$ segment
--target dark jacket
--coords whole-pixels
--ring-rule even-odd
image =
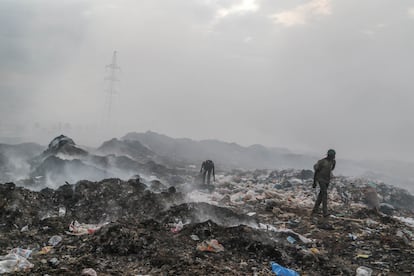
[[[336,163],[335,159],[331,160],[327,158],[326,158],[319,160],[314,166],[315,175],[314,179],[319,182],[328,183],[330,182],[332,174],[333,169],[334,170]]]

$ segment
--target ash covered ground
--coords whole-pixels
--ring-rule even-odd
[[[58,185],[53,190],[35,174],[47,171],[50,158],[59,158],[62,154],[62,147],[56,152],[50,152],[56,144],[52,144],[32,162],[34,173],[27,180],[0,184],[0,247],[1,253],[0,268],[22,275],[254,275],[272,275],[270,262],[276,262],[303,275],[355,275],[358,268],[363,266],[372,270],[374,275],[414,275],[414,241],[414,197],[405,190],[359,178],[336,177],[329,189],[329,207],[332,215],[328,218],[309,216],[317,193],[312,187],[312,170],[264,170],[246,171],[236,170],[218,173],[213,187],[199,186],[195,171],[178,169],[146,160],[134,161],[138,168],[137,173],[153,173],[158,179],[135,176],[127,180],[113,178],[97,181],[84,180]],[[76,153],[76,157],[69,160],[98,168],[96,160],[109,157],[95,157],[85,152],[73,150],[74,142],[64,143],[66,149],[65,156]],[[52,166],[54,175],[61,171]],[[116,160],[122,157],[112,156]]]

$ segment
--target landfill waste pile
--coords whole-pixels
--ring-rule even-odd
[[[0,156],[0,180],[14,181],[21,186],[29,186],[33,189],[39,189],[47,187],[55,188],[66,183],[73,183],[85,179],[93,181],[97,181],[102,179],[116,177],[129,178],[135,175],[146,175],[156,179],[161,178],[165,178],[169,180],[181,173],[180,169],[167,167],[161,163],[170,161],[157,156],[150,150],[137,141],[118,141],[116,138],[106,142],[99,148],[90,152],[80,147],[70,138],[64,135],[60,135],[52,140],[44,151],[30,158],[37,151],[33,150],[30,151],[25,147],[29,154],[24,155],[20,154],[18,161],[11,162],[20,164],[24,169],[14,168],[4,165]],[[11,157],[17,154],[8,154],[9,158],[2,158],[10,163]],[[7,174],[14,176],[19,172],[19,177],[7,177]]]
[[[356,178],[336,177],[329,189],[329,201],[330,217],[310,216],[317,190],[312,188],[312,171],[289,170],[277,171],[257,170],[253,171],[235,171],[217,174],[213,191],[193,189],[190,178],[183,176],[184,183],[178,180],[176,185],[159,180],[145,183],[138,176],[127,181],[113,178],[96,182],[84,180],[73,184],[65,184],[56,189],[47,188],[37,191],[17,186],[13,183],[0,184],[0,273],[47,275],[406,275],[414,275],[414,197],[405,191],[385,184]]]

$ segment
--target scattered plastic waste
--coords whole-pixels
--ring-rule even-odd
[[[298,226],[300,224],[300,220],[294,219],[293,220],[289,220],[288,223],[289,225],[294,226]]]
[[[49,264],[53,266],[57,266],[60,262],[56,257],[51,258],[48,262]]]
[[[350,233],[349,232],[348,236],[350,239],[354,241],[357,240],[357,236]]]
[[[97,276],[97,272],[94,269],[90,268],[86,268],[82,270],[81,275],[86,276]]]
[[[5,256],[1,256],[0,259],[1,259],[0,264],[0,274],[6,273],[10,273],[22,271],[27,271],[34,267],[35,266],[26,259],[26,258],[21,256],[17,254],[12,253]]]
[[[69,226],[69,231],[70,232],[66,231],[67,234],[74,235],[80,235],[93,234],[103,226],[107,224],[108,223],[102,224],[97,224],[99,225],[93,224],[82,224],[77,221],[72,221],[70,225]]]
[[[190,236],[192,240],[197,241],[201,240],[200,239],[197,235],[192,235]]]
[[[295,271],[291,269],[286,268],[274,262],[271,262],[271,267],[273,272],[278,276],[300,276],[300,274]]]
[[[54,247],[50,246],[46,246],[42,248],[37,254],[40,254],[41,255],[49,253],[52,249]]]
[[[378,222],[369,218],[368,217],[365,221],[365,222],[367,225],[368,226],[374,226],[378,224]]]
[[[66,213],[66,208],[64,207],[59,207],[59,209],[58,213],[59,217],[64,217]]]
[[[287,238],[288,242],[290,242],[292,244],[296,243],[296,239],[291,236],[288,236]]]
[[[394,206],[390,204],[385,203],[381,203],[380,202],[379,207],[380,212],[384,213],[384,214],[392,216],[394,214],[395,210]]]
[[[172,228],[171,227],[171,232],[176,233],[180,232],[183,228],[184,225],[181,220],[179,222],[175,224],[171,224]]]
[[[358,258],[362,258],[366,259],[369,258],[369,255],[365,254],[359,254],[355,257]]]
[[[27,259],[28,258],[29,258],[32,253],[32,250],[29,249],[15,248],[11,250],[10,250],[9,254],[16,254]]]
[[[311,248],[310,251],[314,254],[320,254],[320,251],[316,248]]]
[[[393,216],[393,218],[394,218],[404,223],[409,226],[414,228],[414,218],[406,217]]]
[[[27,224],[26,226],[25,226],[21,228],[21,232],[25,232],[29,231],[29,228]]]
[[[403,229],[402,232],[408,236],[411,240],[414,240],[414,233],[411,231],[407,229]]]
[[[356,276],[371,276],[371,275],[373,271],[373,270],[369,268],[364,266],[361,266],[357,268],[356,272]]]
[[[245,267],[248,266],[248,263],[244,261],[241,261],[240,264],[241,267]]]
[[[329,221],[336,228],[333,232],[322,231],[317,227],[325,221],[318,215],[314,221],[309,214],[314,203],[309,186],[311,179],[301,186],[285,187],[285,172],[272,179],[259,180],[258,174],[268,175],[268,171],[251,173],[243,171],[240,186],[232,182],[232,171],[227,178],[217,183],[215,191],[202,197],[206,202],[187,203],[186,195],[151,194],[145,185],[131,181],[120,184],[118,180],[110,180],[100,183],[82,182],[72,189],[66,186],[54,192],[47,190],[42,194],[18,188],[12,198],[14,202],[8,201],[3,209],[13,215],[17,207],[22,216],[6,217],[0,224],[0,232],[4,255],[8,254],[10,249],[17,247],[28,248],[34,250],[27,260],[35,265],[29,272],[16,272],[16,274],[62,274],[73,271],[80,275],[83,269],[92,268],[98,274],[108,271],[115,275],[131,274],[138,275],[156,271],[166,274],[184,274],[188,270],[194,275],[206,275],[206,268],[211,275],[235,274],[240,275],[275,275],[268,261],[274,261],[301,274],[324,275],[356,274],[358,266],[366,266],[374,270],[371,275],[390,272],[400,275],[414,270],[410,256],[414,243],[413,229],[391,217],[373,213],[364,206],[358,182],[354,185],[346,180],[335,182],[330,191],[330,210],[338,216]],[[105,219],[110,220],[118,218],[116,223],[103,227],[94,234],[75,237],[64,234],[71,221],[96,224]],[[380,191],[382,200],[398,205],[402,198],[389,196],[387,187],[382,185]],[[236,204],[233,199],[249,190],[255,191],[252,199],[247,203]],[[217,239],[225,248],[224,252],[214,253],[215,249],[206,243],[211,239]],[[181,219],[184,226],[177,235],[170,232],[172,226],[163,222],[173,222],[175,229]],[[39,223],[38,221],[46,211],[50,209],[55,218]],[[60,235],[63,239],[54,247],[47,242],[55,235]],[[64,217],[55,219],[63,202],[68,208]],[[399,206],[395,211],[400,217],[412,214]],[[272,191],[273,181],[280,181],[284,190]],[[143,261],[136,265],[130,265],[137,253]],[[340,198],[349,189],[351,193],[346,204]],[[0,184],[0,192],[9,193],[8,186]],[[54,262],[49,262],[55,256],[60,263],[55,267]],[[224,195],[229,199],[225,204],[219,202]],[[27,223],[29,233],[20,232]],[[191,177],[183,179],[191,187]],[[32,204],[19,204],[23,200],[30,200]],[[358,273],[364,275],[366,271],[359,268]],[[331,252],[340,252],[334,259]],[[163,206],[166,198],[169,209]],[[267,189],[275,194],[267,195]],[[257,214],[248,217],[249,212]],[[97,253],[99,258],[92,261]],[[154,203],[154,208],[148,209]],[[66,200],[67,192],[70,197]]]
[[[54,236],[53,236],[49,239],[48,244],[52,246],[56,246],[57,245],[62,241],[62,237],[56,235]]]
[[[247,213],[248,216],[252,216],[256,215],[256,212],[251,212]]]
[[[258,229],[259,229],[276,232],[279,233],[289,233],[294,234],[304,243],[311,243],[314,241],[311,239],[307,238],[300,234],[290,229],[284,228],[277,228],[272,225],[260,223],[258,225]]]
[[[404,237],[404,233],[400,230],[399,229],[396,233],[396,236],[402,238]]]
[[[203,241],[201,244],[197,245],[197,250],[201,251],[216,252],[220,252],[224,251],[224,247],[215,239],[214,239],[207,241]]]

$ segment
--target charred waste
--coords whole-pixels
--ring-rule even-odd
[[[27,144],[31,151],[18,157],[27,161],[20,178],[13,181],[3,174],[0,186],[0,273],[44,275],[274,275],[270,263],[275,262],[302,275],[353,275],[365,269],[374,275],[412,275],[414,271],[414,196],[405,190],[377,181],[354,177],[336,176],[330,187],[329,197],[331,216],[309,216],[316,196],[312,187],[313,171],[305,169],[218,170],[212,188],[199,183],[198,167],[191,166],[190,162],[161,155],[137,140],[110,140],[94,151],[79,147],[71,138],[62,135],[54,139],[45,150]],[[14,169],[2,166],[2,172]]]

